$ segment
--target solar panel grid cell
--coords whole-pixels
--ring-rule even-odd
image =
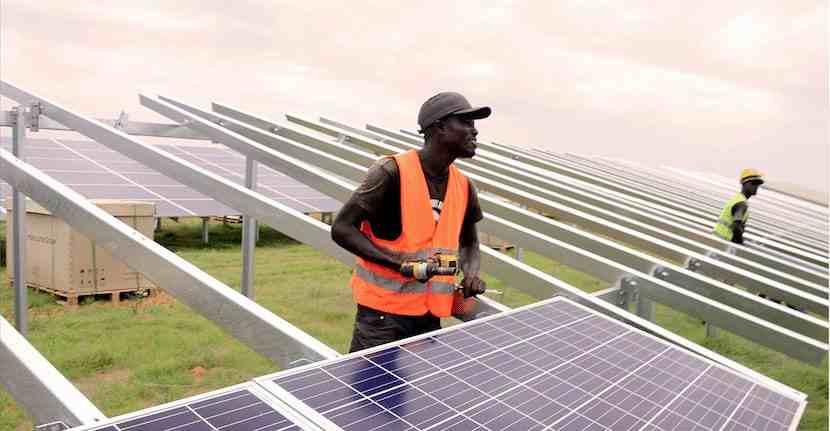
[[[772,416],[783,426],[791,424],[799,403],[647,335],[635,332],[619,323],[597,315],[567,301],[558,300],[406,343],[295,372],[281,373],[268,380],[346,430],[390,429],[413,430],[475,429],[484,430],[655,430],[686,429],[694,430],[751,429],[759,424],[771,428]],[[761,410],[767,417],[755,418]]]

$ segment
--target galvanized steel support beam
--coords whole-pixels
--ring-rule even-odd
[[[38,425],[59,421],[70,427],[95,424],[108,418],[74,386],[18,332],[0,315],[0,383],[27,415]]]
[[[243,258],[242,267],[241,290],[242,294],[249,298],[254,298],[254,278],[255,274],[254,261],[254,257],[257,238],[257,221],[253,216],[246,214],[243,218],[242,247],[242,256]],[[245,180],[245,187],[253,191],[256,191],[257,177],[257,161],[251,157],[246,157]]]
[[[27,240],[26,227],[26,217],[27,213],[26,202],[26,196],[13,186],[12,191],[12,250],[13,259],[15,327],[25,337],[28,333],[28,302],[27,298],[28,288],[26,277],[26,245]],[[24,105],[19,105],[15,111],[15,121],[13,131],[13,154],[17,157],[22,157],[26,139],[26,109]]]
[[[210,218],[208,217],[203,217],[201,218],[202,224],[201,223],[202,229],[202,242],[205,246],[209,244],[209,222]]]

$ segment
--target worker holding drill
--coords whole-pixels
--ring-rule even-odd
[[[350,351],[356,351],[440,329],[440,318],[452,315],[454,302],[485,292],[485,283],[479,278],[480,256],[476,223],[483,218],[475,187],[452,163],[456,158],[470,158],[475,156],[477,131],[473,121],[486,118],[492,113],[490,107],[472,107],[465,97],[455,92],[444,92],[431,97],[421,107],[417,120],[424,138],[424,147],[381,159],[370,168],[366,178],[339,212],[333,224],[331,234],[335,242],[358,257],[350,283],[358,307]],[[461,285],[456,284],[456,273],[459,269],[464,275]]]

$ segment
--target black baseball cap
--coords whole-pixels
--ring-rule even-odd
[[[472,107],[468,100],[462,95],[456,92],[442,92],[433,96],[423,103],[418,115],[418,122],[421,134],[428,127],[437,121],[451,115],[460,116],[471,119],[481,119],[489,117],[492,111],[490,107]]]

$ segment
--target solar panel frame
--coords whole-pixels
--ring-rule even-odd
[[[402,340],[398,342],[346,355],[336,359],[324,361],[268,375],[255,379],[257,383],[290,405],[301,410],[302,414],[317,418],[322,414],[295,396],[290,389],[286,389],[273,381],[310,372],[358,358],[365,358],[378,354],[394,347],[400,347],[448,334],[508,316],[515,315],[529,309],[540,307],[560,301],[565,301],[586,312],[588,317],[596,318],[624,329],[623,334],[639,334],[645,336],[649,341],[665,347],[664,351],[673,354],[678,354],[682,353],[707,366],[697,377],[701,378],[711,372],[719,372],[734,376],[738,376],[756,387],[781,394],[796,404],[793,420],[789,429],[794,430],[800,420],[806,405],[806,395],[775,381],[763,382],[738,373],[726,367],[708,359],[696,355],[655,336],[628,328],[622,323],[561,297],[555,298],[512,310],[507,312],[460,324],[427,334]],[[649,422],[643,421],[641,428],[658,429],[651,422],[672,414],[670,407],[676,404],[686,390],[691,390],[696,381],[692,381],[667,402],[664,406],[651,417]],[[382,394],[386,391],[394,391],[398,386],[393,385],[379,391],[365,394],[345,384],[358,395],[370,400],[377,394]],[[571,421],[582,415],[579,409],[582,405],[562,417],[574,417]],[[604,400],[600,396],[606,394],[603,390],[599,395],[589,398],[588,402],[594,401],[598,403]],[[327,413],[336,410],[332,405],[320,410]],[[730,427],[738,431],[744,430],[729,423]],[[358,398],[350,403],[358,403],[364,401]],[[630,374],[625,377],[637,378],[637,374]],[[740,403],[735,406],[739,409],[743,406]],[[476,356],[473,360],[477,361],[481,358]],[[563,425],[567,430],[569,422]],[[460,415],[453,417],[463,419]],[[405,385],[412,385],[409,381]],[[620,385],[613,388],[620,389]],[[499,402],[493,398],[492,402]],[[381,378],[376,376],[371,379]],[[581,354],[592,352],[586,351]]]
[[[24,160],[38,168],[91,199],[110,198],[146,201],[156,204],[157,217],[191,217],[239,215],[240,211],[228,207],[210,197],[199,193],[94,141],[50,138],[30,138],[24,147]],[[303,212],[335,212],[342,206],[339,202],[272,169],[260,164],[257,191],[269,198]],[[244,181],[244,156],[224,146],[216,144],[184,145],[164,143],[156,146],[176,156],[200,165],[207,164],[206,169],[240,184]],[[0,140],[0,148],[11,148],[11,140],[3,136]],[[0,183],[0,191],[11,189],[4,183]],[[0,200],[10,193],[0,193]]]
[[[156,427],[146,429],[142,426],[150,422],[140,420],[167,412],[177,415],[182,413],[173,413],[185,407],[192,411],[201,421],[194,424],[208,424],[207,430],[214,431],[239,424],[256,419],[270,413],[262,413],[258,416],[242,417],[237,424],[233,422],[218,426],[208,421],[216,417],[203,417],[204,410],[214,404],[238,397],[221,398],[242,391],[247,391],[257,399],[295,426],[287,428],[281,427],[275,428],[271,425],[263,425],[257,430],[266,431],[318,431],[332,428],[323,428],[297,415],[283,402],[253,382],[248,382],[163,404],[149,408],[110,418],[103,423],[91,425],[85,425],[73,428],[69,431],[155,431]],[[189,427],[195,423],[181,425],[190,431]],[[252,406],[250,405],[238,410]],[[122,426],[128,424],[127,428]],[[240,428],[246,430],[250,428]]]

